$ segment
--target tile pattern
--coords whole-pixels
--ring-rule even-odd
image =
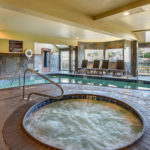
[[[0,99],[0,113],[4,115],[0,115],[0,132],[1,130],[0,137],[0,149],[2,150],[6,150],[10,149],[4,142],[3,140],[2,129],[4,134],[5,128],[4,122],[9,124],[9,130],[8,128],[9,133],[8,135],[4,137],[4,139],[10,139],[10,141],[13,147],[11,147],[12,150],[40,150],[52,149],[52,148],[44,146],[40,144],[36,140],[32,138],[27,134],[26,133],[20,125],[21,125],[23,117],[25,113],[30,107],[38,102],[45,100],[45,98],[41,97],[35,97],[37,96],[32,97],[33,101],[32,102],[22,101],[21,102],[22,93],[22,89],[16,89],[18,88],[14,89],[4,90],[0,91],[1,96]],[[148,91],[139,90],[123,89],[107,87],[95,86],[88,85],[62,84],[63,88],[64,88],[65,94],[74,94],[78,93],[83,94],[88,94],[88,93],[97,95],[108,96],[115,99],[119,99],[133,107],[137,109],[144,117],[146,121],[145,126],[146,126],[146,130],[144,136],[137,142],[133,145],[125,149],[126,150],[149,150],[150,144],[149,140],[150,138],[150,125],[149,127],[150,121],[150,92]],[[52,87],[52,88],[47,85],[35,85],[27,88],[27,93],[29,93],[33,91],[39,92],[50,93],[50,92],[55,93],[56,89]],[[14,114],[15,112],[15,119],[14,117],[8,122],[9,118],[9,114],[11,118],[12,114],[12,112]],[[17,126],[13,126],[17,121]],[[14,144],[14,140],[18,142]],[[6,144],[8,142],[5,140]],[[18,127],[19,125],[19,129],[18,131]],[[4,124],[4,129],[3,127]],[[14,137],[16,138],[11,138]]]
[[[94,100],[110,102],[118,105],[123,107],[128,110],[133,112],[139,119],[143,125],[143,130],[139,136],[126,146],[124,147],[126,147],[134,143],[139,139],[141,138],[141,137],[144,133],[146,129],[145,126],[145,121],[141,114],[139,112],[129,105],[119,100],[110,98],[111,97],[102,96],[98,95],[84,94],[72,94],[70,95],[64,95],[64,97],[59,100],[49,99],[46,100],[32,106],[27,112],[24,117],[23,122],[23,126],[26,131],[25,126],[26,125],[24,125],[29,116],[36,111],[42,107],[46,105],[54,102],[66,100],[73,99],[90,99]]]

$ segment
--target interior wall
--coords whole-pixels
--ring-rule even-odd
[[[15,54],[15,53],[13,54],[9,52],[9,40],[4,39],[0,39],[0,77],[13,76],[14,78],[19,74],[18,71],[20,69],[22,70],[22,74],[26,68],[29,67],[33,69],[34,67],[34,56],[33,56],[28,63],[26,56],[23,54]],[[30,41],[23,41],[23,51],[27,50],[25,49],[30,49],[34,50],[34,43]]]
[[[51,49],[50,62],[50,71],[53,72],[58,71],[59,69],[59,49],[55,46],[53,44],[43,43],[34,43],[34,50],[35,54],[34,59],[35,70],[40,71],[38,72],[42,72],[42,67],[43,63],[41,51],[42,48],[46,48]]]
[[[23,75],[23,73],[27,68],[28,67],[34,69],[34,56],[28,61],[25,55],[14,55],[2,54],[1,52],[0,57],[0,77],[8,77],[8,76],[16,78],[18,76],[20,68],[22,73]]]
[[[105,42],[79,42],[78,45],[78,65],[80,69],[82,62],[83,59],[85,59],[85,49],[103,49],[105,51],[107,49],[114,49],[121,48],[125,50],[126,54],[124,57],[125,65],[127,65],[126,69],[128,70],[128,73],[131,73],[131,41],[121,40],[117,41]],[[127,52],[128,50],[128,54]]]
[[[10,53],[9,50],[9,40],[5,39],[0,39],[0,53]],[[27,49],[32,49],[34,52],[34,42],[25,40],[23,42],[23,52]]]
[[[0,39],[4,39],[8,40],[12,39],[13,40],[31,41],[32,41],[34,45],[34,42],[43,43],[59,44],[66,45],[70,45],[77,46],[77,41],[79,40],[74,39],[76,40],[65,38],[53,37],[49,36],[37,35],[28,33],[12,32],[4,31],[0,31]]]
[[[120,40],[120,41],[104,42],[79,42],[78,45],[78,65],[81,66],[82,62],[82,61],[84,58],[85,52],[84,54],[85,49],[92,49],[90,50],[95,49],[101,49],[105,50],[105,49],[120,48],[124,48],[124,40]]]

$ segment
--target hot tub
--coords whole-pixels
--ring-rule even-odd
[[[23,126],[26,131],[30,135],[37,140],[42,143],[59,149],[72,150],[102,150],[119,149],[124,148],[132,144],[138,140],[143,134],[145,129],[144,120],[140,112],[136,110],[127,104],[119,100],[97,95],[81,94],[75,94],[73,95],[66,95],[60,100],[49,99],[39,103],[30,108],[26,113],[23,120]]]

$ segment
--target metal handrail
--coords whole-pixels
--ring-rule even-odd
[[[59,96],[51,96],[49,95],[36,92],[33,92],[29,93],[28,97],[28,101],[30,99],[31,95],[34,95],[32,94],[37,95],[51,98],[58,99],[62,98],[64,94],[64,91],[62,87],[58,84],[48,78],[41,74],[37,72],[30,68],[29,68],[25,70],[24,75],[23,91],[23,98],[25,101],[25,87],[26,77],[26,73],[29,71],[43,78],[53,84],[60,88],[61,92],[61,95]]]

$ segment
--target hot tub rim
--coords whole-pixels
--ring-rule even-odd
[[[40,108],[48,104],[49,104],[60,101],[75,99],[89,99],[89,98],[93,100],[104,101],[119,105],[120,106],[130,111],[135,115],[136,115],[142,124],[143,127],[142,130],[134,140],[127,144],[123,146],[116,149],[114,150],[118,150],[126,148],[132,145],[138,141],[144,134],[146,130],[146,120],[144,116],[142,115],[141,111],[127,103],[119,99],[114,98],[98,94],[82,93],[77,93],[73,94],[68,94],[64,95],[61,99],[58,100],[54,99],[50,99],[50,98],[43,101],[37,103],[30,107],[26,112],[23,117],[22,122],[22,126],[25,131],[34,139],[42,144],[52,148],[54,148],[58,150],[62,150],[60,148],[54,147],[50,145],[45,143],[34,136],[28,131],[27,130],[25,126],[25,122],[28,117],[34,112]],[[95,98],[95,97],[104,98],[100,100],[96,99]],[[70,97],[73,96],[83,96],[83,98],[79,97]],[[44,105],[41,105],[40,107],[36,107],[41,104],[44,103]],[[52,102],[47,103],[45,102],[50,101]],[[35,109],[33,112],[32,109],[35,108]]]

